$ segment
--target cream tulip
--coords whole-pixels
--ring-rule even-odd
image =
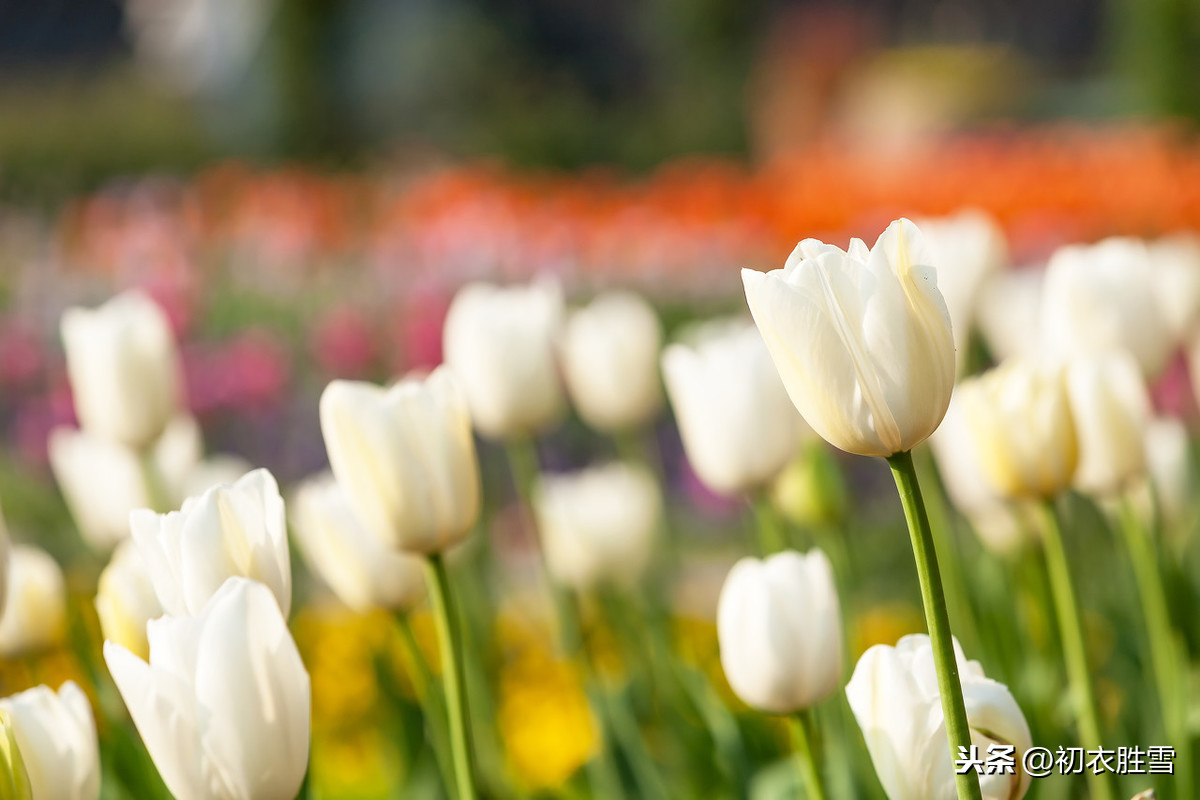
[[[285,616],[289,613],[291,598],[291,575],[284,506],[274,477],[266,469],[257,469],[234,483],[215,486],[200,496],[186,500],[180,510],[161,515],[142,508],[130,513],[131,534],[148,568],[156,594],[166,614],[179,617],[197,615],[229,576],[243,576],[262,582],[273,592]]]
[[[643,467],[616,462],[567,474],[543,475],[533,490],[532,501],[548,571],[556,581],[582,592],[605,583],[632,584],[639,579],[650,562],[661,519],[660,491],[654,476]]]
[[[1052,497],[1070,486],[1078,463],[1079,449],[1064,377],[1061,369],[1045,369],[1021,360],[1010,360],[980,376],[963,382],[955,391],[960,395],[966,422],[983,470],[996,493],[1008,499],[1032,499]]]
[[[929,636],[919,634],[902,637],[895,647],[875,645],[862,655],[846,688],[847,699],[861,729],[878,776],[889,800],[953,800],[958,797],[955,785],[955,770],[948,744]],[[1021,709],[1005,685],[987,678],[978,662],[966,660],[956,640],[954,647],[972,741],[985,759],[989,745],[1013,746],[1014,773],[982,774],[979,778],[984,800],[1019,800],[1028,790],[1031,778],[1021,767],[1023,755],[1033,746],[1030,731]]]
[[[662,395],[658,370],[658,360],[661,343],[661,326],[653,307],[639,295],[623,290],[599,295],[589,306],[571,312],[564,327],[561,345],[561,357],[565,382],[574,405],[585,422],[594,428],[604,431],[628,430],[645,424],[661,409]]]
[[[96,436],[139,450],[149,447],[159,438],[176,409],[178,367],[175,341],[165,314],[148,296],[131,290],[116,297],[97,309],[70,308],[63,314],[61,326],[68,370],[77,415],[83,428]]]
[[[441,552],[464,540],[474,526],[480,511],[480,477],[469,414],[455,373],[440,367],[424,380],[406,379],[387,389],[363,382],[334,381],[325,388],[320,401],[321,426],[334,475],[347,493],[356,514],[370,532],[389,547],[419,554]]]
[[[737,562],[727,576],[718,601],[717,624],[721,664],[732,689],[746,704],[767,712],[786,714],[808,708],[836,691],[840,687],[843,658],[842,622],[832,569],[825,554],[815,549],[804,554],[793,551],[780,552],[764,560],[748,557]]]
[[[1119,349],[1127,349],[1137,361],[1144,376],[1149,380],[1160,374],[1174,346],[1170,329],[1160,308],[1154,288],[1154,276],[1148,250],[1140,239],[1114,237],[1092,245],[1074,245],[1061,248],[1053,254],[1047,268],[1042,310],[1041,331],[1049,356],[1062,364],[1079,356],[1100,354]]]
[[[96,800],[100,792],[100,766],[97,732],[91,707],[85,694],[73,681],[67,681],[55,692],[45,685],[38,686],[0,700],[0,709],[10,716],[16,740],[35,800]]]
[[[457,375],[476,430],[489,438],[502,439],[537,434],[559,420],[563,407],[563,393],[556,365],[555,346],[564,311],[560,287],[554,282],[540,281],[524,286],[502,287],[481,283],[468,284],[457,293],[446,316],[443,338],[444,361]]]
[[[195,617],[163,617],[148,624],[149,658],[147,663],[113,641],[104,643],[104,658],[148,752],[171,793],[180,800],[291,800],[297,795],[306,772],[310,740],[310,680],[272,591],[256,581],[238,577],[228,579]]]
[[[11,658],[59,645],[65,638],[67,629],[66,591],[63,573],[57,562],[45,551],[30,545],[16,544],[11,549],[8,565],[8,579],[4,614],[0,622],[0,656]]]
[[[760,334],[749,321],[738,319],[706,323],[685,332],[685,341],[669,345],[661,356],[663,376],[689,462],[704,485],[720,494],[735,494],[763,487],[783,470],[797,449],[802,422],[789,400]]]
[[[146,631],[147,623],[163,614],[163,608],[157,597],[152,580],[144,559],[132,539],[126,539],[117,546],[108,564],[99,577],[95,604],[104,639],[117,643],[144,659],[149,653]]]
[[[330,473],[325,473],[309,479],[301,485],[290,505],[290,513],[298,544],[309,568],[323,579],[342,602],[352,609],[362,612],[373,608],[408,609],[419,603],[425,596],[423,560],[418,557],[390,549],[379,538],[368,532],[356,515],[345,492]]]
[[[1170,330],[1176,341],[1184,341],[1195,329],[1200,319],[1200,237],[1193,233],[1182,233],[1158,239],[1148,244],[1156,296]]]
[[[999,361],[1015,358],[1035,358],[1041,355],[1042,339],[1040,331],[1045,270],[1041,268],[1021,268],[1002,271],[990,275],[980,288],[976,308],[976,322],[993,357]]]
[[[1079,448],[1079,460],[1074,477],[1074,486],[1084,492],[1103,494],[1118,491],[1143,474],[1145,469],[1145,430],[1150,411],[1149,399],[1136,361],[1123,350],[1099,356],[1082,357],[1073,361],[1066,369],[1067,386]]]
[[[808,424],[827,441],[846,451],[860,455],[886,457],[912,449],[936,429],[946,411],[955,377],[955,347],[949,312],[938,288],[932,257],[916,225],[904,218],[892,223],[869,251],[861,240],[853,240],[848,252],[812,239],[801,241],[782,269],[764,273],[742,270],[747,301],[791,398]]]

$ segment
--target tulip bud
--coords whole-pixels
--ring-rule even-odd
[[[10,713],[0,708],[0,797],[16,800],[32,800],[32,792],[29,781],[28,773],[15,738],[15,731]]]
[[[749,322],[730,320],[704,324],[684,333],[695,345],[680,343],[669,345],[662,354],[663,376],[689,462],[701,480],[713,491],[733,495],[766,485],[786,466],[796,449],[802,422],[790,402],[760,335]]]
[[[1045,269],[1022,268],[1003,271],[989,276],[980,288],[976,307],[977,323],[992,356],[999,361],[1017,357],[1033,359],[1039,356],[1042,350],[1041,321],[1043,291],[1045,280]]]
[[[296,797],[307,769],[310,738],[310,680],[273,593],[260,583],[236,576],[227,580],[195,617],[164,617],[148,623],[149,658],[147,663],[113,641],[104,644],[104,658],[143,741],[170,792],[181,800],[202,800],[213,797],[267,800]]]
[[[1042,334],[1050,355],[1063,363],[1078,356],[1099,354],[1126,348],[1137,361],[1144,376],[1149,380],[1161,373],[1173,347],[1170,329],[1160,309],[1153,285],[1154,277],[1147,248],[1140,239],[1114,237],[1092,245],[1074,245],[1061,248],[1053,254],[1047,267],[1042,314]]]
[[[1200,238],[1191,232],[1162,238],[1148,244],[1156,295],[1168,327],[1175,340],[1182,341],[1193,331],[1200,320]]]
[[[485,436],[499,439],[536,434],[558,420],[564,403],[553,349],[563,313],[561,290],[555,282],[537,282],[529,285],[503,288],[478,282],[460,289],[451,304],[444,324],[443,345],[445,363],[459,378],[474,426]]]
[[[1079,461],[1074,477],[1074,485],[1082,491],[1100,494],[1114,492],[1144,473],[1145,465],[1145,429],[1150,410],[1149,400],[1137,363],[1127,352],[1119,351],[1101,356],[1078,358],[1069,365],[1066,372],[1068,393],[1079,446]]]
[[[647,423],[661,407],[662,395],[658,370],[658,360],[661,343],[661,328],[655,311],[643,298],[631,292],[612,292],[598,296],[588,307],[571,312],[564,328],[561,350],[564,378],[573,402],[583,420],[592,427],[604,431],[628,430]]]
[[[420,602],[425,594],[423,561],[418,557],[392,550],[366,529],[355,514],[346,494],[330,473],[325,473],[304,482],[290,505],[294,531],[306,562],[312,571],[320,576],[348,607],[361,612],[373,608],[408,609]]]
[[[4,615],[0,622],[0,656],[15,657],[31,652],[56,646],[64,640],[66,633],[66,594],[64,576],[58,564],[48,553],[34,546],[18,544],[12,547],[8,567],[8,581]]]
[[[152,580],[143,557],[132,539],[126,539],[117,546],[109,563],[100,575],[95,603],[104,639],[114,641],[142,658],[148,657],[148,644],[146,636],[146,626],[149,621],[162,615],[163,610],[155,592]]]
[[[782,269],[764,273],[742,270],[748,304],[793,402],[811,428],[836,447],[860,455],[886,457],[912,449],[936,429],[947,408],[955,376],[955,348],[949,313],[937,285],[937,274],[919,229],[904,218],[892,223],[869,252],[862,240],[853,239],[849,252],[813,239],[801,241]]]
[[[801,445],[799,453],[775,480],[772,486],[772,501],[788,519],[799,526],[838,526],[845,517],[848,504],[848,495],[844,477],[836,460],[826,445],[814,437]]]
[[[924,800],[953,800],[957,797],[954,767],[947,739],[932,650],[928,635],[916,634],[902,637],[896,646],[874,645],[862,655],[846,688],[847,699],[861,729],[880,782],[890,800],[917,798]],[[980,786],[984,800],[1020,800],[1028,790],[1031,778],[1021,767],[1025,752],[1033,746],[1030,731],[1020,708],[1005,685],[987,678],[978,662],[966,660],[956,640],[953,644],[973,743],[985,758],[989,745],[1012,746],[1015,769],[1010,775],[1002,771],[980,775]]]
[[[1043,370],[1028,362],[1011,360],[980,376],[963,382],[958,388],[970,433],[984,473],[998,495],[1010,499],[1051,497],[1070,486],[1078,461],[1077,437],[1062,370]]]
[[[67,367],[77,415],[83,428],[97,436],[139,450],[149,447],[162,433],[176,409],[178,368],[175,342],[166,316],[150,298],[137,291],[130,291],[116,297],[97,309],[70,308],[63,314],[61,328],[66,354]]]
[[[348,496],[356,514],[369,531],[389,547],[423,555],[443,551],[464,540],[476,522],[480,507],[480,478],[470,419],[455,373],[440,367],[424,380],[404,380],[388,389],[362,382],[334,381],[327,386],[320,400],[321,426],[333,473]]]
[[[91,707],[85,694],[73,681],[66,681],[56,693],[46,686],[39,686],[0,700],[0,710],[9,716],[15,740],[27,773],[31,796],[37,800],[96,800],[100,792],[100,769],[97,733]]]
[[[643,467],[620,463],[613,463],[570,474],[544,475],[535,488],[532,501],[545,553],[547,567],[554,580],[583,592],[605,582],[634,583],[641,576],[650,561],[661,517],[661,500],[658,486],[653,476]]]
[[[832,569],[825,554],[815,549],[805,554],[787,550],[763,560],[747,557],[736,563],[726,578],[718,603],[717,622],[721,664],[732,689],[746,704],[771,713],[791,713],[811,706],[834,692],[840,686],[843,642],[840,611]]]
[[[1170,533],[1181,529],[1188,517],[1192,472],[1188,433],[1182,422],[1172,417],[1158,417],[1148,421],[1145,432],[1145,457],[1147,472],[1142,478],[1134,482],[1129,491],[1129,499],[1148,530],[1154,529],[1156,523],[1163,532]]]
[[[130,513],[131,534],[148,568],[156,594],[166,614],[180,617],[197,615],[228,577],[241,575],[264,583],[275,595],[283,614],[289,613],[291,598],[291,573],[283,502],[273,475],[263,468],[250,472],[235,483],[214,486],[199,497],[187,499],[180,510],[161,515],[142,508]]]

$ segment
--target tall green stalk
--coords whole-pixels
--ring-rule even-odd
[[[1070,572],[1069,562],[1056,512],[1051,500],[1047,500],[1038,506],[1042,524],[1042,536],[1052,593],[1081,743],[1085,749],[1094,750],[1102,746],[1098,709],[1087,659],[1086,648],[1079,607]],[[1092,800],[1113,800],[1114,794],[1110,778],[1104,774],[1098,775],[1086,770]]]
[[[773,505],[769,494],[765,491],[759,491],[751,497],[751,502],[761,555],[765,557],[786,549],[788,545],[782,521],[777,510]]]
[[[935,665],[951,756],[955,760],[971,746],[971,738],[942,584],[933,538],[910,451],[895,454],[887,459],[903,506],[912,544]],[[970,770],[961,774],[956,771],[955,779],[959,800],[983,800],[977,774]]]
[[[148,448],[138,454],[138,460],[139,466],[147,493],[147,498],[152,509],[159,513],[165,513],[171,510],[174,506],[162,472],[157,462],[152,448]]]
[[[434,553],[427,557],[427,574],[431,606],[437,623],[452,754],[452,758],[459,800],[476,800],[477,794],[475,780],[466,683],[463,668],[461,631],[449,578],[442,554]]]
[[[815,718],[810,708],[789,716],[788,721],[805,791],[806,800],[825,800],[826,796],[820,779],[817,759],[812,744],[810,732],[815,726]]]

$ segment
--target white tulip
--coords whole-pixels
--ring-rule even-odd
[[[1145,456],[1147,473],[1129,489],[1129,499],[1145,524],[1150,528],[1156,523],[1167,533],[1177,530],[1185,523],[1191,510],[1190,500],[1192,472],[1188,432],[1183,423],[1172,417],[1157,417],[1148,421],[1145,432]]]
[[[920,220],[919,227],[932,254],[933,264],[937,270],[937,285],[945,300],[951,319],[960,365],[967,352],[971,328],[974,324],[975,310],[981,286],[988,276],[1002,269],[1007,260],[1007,245],[1003,233],[992,218],[979,210],[965,210],[953,216]]]
[[[535,487],[532,501],[549,573],[560,583],[582,591],[607,582],[632,584],[643,574],[652,556],[661,518],[660,491],[654,476],[643,467],[616,462],[568,474],[543,475]]]
[[[34,800],[96,800],[100,792],[100,761],[96,727],[91,707],[85,694],[73,681],[66,681],[56,693],[47,686],[41,685],[0,700],[0,709],[10,715],[18,747],[28,775]]]
[[[275,595],[285,617],[291,608],[291,576],[284,506],[274,477],[264,468],[246,474],[237,483],[216,485],[198,497],[187,499],[180,510],[161,515],[142,508],[130,513],[131,534],[149,569],[155,592],[165,612],[172,616],[195,616],[230,576],[245,576],[264,583]]]
[[[889,800],[953,800],[957,797],[954,766],[949,748],[929,636],[921,634],[902,637],[896,646],[875,645],[863,653],[846,688],[846,696],[863,734],[877,774]],[[1021,767],[1023,755],[1032,745],[1031,733],[1020,708],[1006,686],[986,677],[978,662],[966,660],[956,640],[954,647],[972,742],[986,758],[988,745],[1014,746],[1015,774],[986,774],[979,777],[984,800],[1019,800],[1028,790],[1031,778]]]
[[[808,424],[827,441],[846,451],[860,455],[885,457],[912,449],[936,430],[948,405],[955,378],[955,352],[951,322],[944,299],[937,287],[937,274],[922,235],[912,222],[902,219],[892,223],[869,251],[861,240],[853,239],[848,252],[812,239],[801,241],[783,268],[766,273],[742,270],[747,300],[791,398]]]
[[[346,494],[331,474],[325,473],[309,479],[302,484],[290,505],[293,528],[306,562],[314,573],[318,574],[347,606],[359,612],[373,608],[408,609],[419,603],[425,595],[423,560],[418,557],[392,550],[365,528],[355,513]]]
[[[732,690],[747,704],[770,713],[791,713],[809,707],[833,693],[840,686],[843,661],[841,617],[832,569],[825,554],[815,549],[804,555],[791,550],[778,553],[764,560],[748,557],[736,562],[726,578],[718,600],[717,622],[721,663]]]
[[[1078,356],[1099,354],[1118,349],[1126,349],[1134,356],[1147,380],[1156,377],[1164,368],[1173,346],[1170,328],[1160,308],[1154,287],[1154,275],[1148,251],[1142,240],[1130,238],[1110,238],[1093,245],[1074,245],[1061,248],[1054,253],[1048,265],[1044,291],[1041,330],[1049,356],[1063,363]]]
[[[1168,325],[1176,341],[1183,341],[1195,328],[1200,318],[1200,237],[1192,233],[1164,237],[1149,243],[1149,249],[1156,295]]]
[[[236,576],[226,581],[196,617],[164,617],[148,623],[149,661],[144,661],[114,642],[104,643],[105,660],[140,735],[170,792],[180,800],[293,800],[306,773],[310,739],[310,680],[272,592],[260,583]]]
[[[1115,492],[1143,474],[1145,467],[1145,430],[1150,411],[1150,403],[1137,363],[1126,351],[1116,351],[1102,356],[1082,357],[1071,362],[1066,371],[1068,391],[1079,449],[1079,459],[1073,483],[1081,491],[1099,494]]]
[[[117,546],[108,564],[99,577],[95,604],[104,639],[114,641],[142,658],[148,658],[147,623],[163,614],[162,606],[157,597],[151,577],[145,561],[132,539],[126,539]]]
[[[439,368],[424,380],[404,380],[387,389],[364,382],[334,381],[325,388],[320,401],[321,426],[333,472],[347,493],[354,510],[367,529],[389,547],[422,554],[444,551],[468,537],[480,511],[480,478],[470,419],[457,377],[446,368]]]
[[[445,319],[443,340],[444,360],[459,378],[475,427],[485,436],[500,439],[536,434],[559,420],[563,406],[563,395],[555,358],[555,345],[564,310],[560,287],[554,282],[540,281],[526,286],[502,287],[481,283],[467,285],[456,294]]]
[[[8,564],[8,579],[4,614],[0,622],[0,657],[17,657],[27,653],[56,646],[65,639],[67,627],[66,592],[64,576],[58,563],[45,551],[30,545],[16,544],[11,549]]]
[[[1002,271],[989,276],[980,288],[976,309],[977,324],[993,357],[1000,361],[1012,358],[1036,358],[1041,354],[1042,344],[1041,330],[1042,298],[1045,280],[1045,270],[1040,268],[1022,268]]]
[[[175,411],[178,377],[176,345],[165,314],[148,296],[131,290],[116,297],[97,309],[70,308],[62,315],[61,330],[66,353],[67,368],[78,418],[83,428],[93,434],[138,450],[148,447],[159,438]]]
[[[667,346],[662,355],[663,376],[689,462],[700,479],[713,491],[725,494],[745,492],[765,485],[783,470],[797,449],[802,422],[791,403],[760,334],[749,321],[738,319],[703,324],[684,333],[693,344],[681,342]]]
[[[661,409],[662,397],[657,361],[661,344],[661,326],[653,307],[637,294],[621,291],[599,295],[590,305],[570,313],[564,328],[561,351],[565,381],[573,402],[583,420],[594,428],[605,431],[628,430],[645,424]]]
[[[194,463],[185,471],[179,474],[173,484],[175,496],[181,501],[188,497],[201,495],[209,489],[219,484],[236,482],[240,477],[253,469],[252,465],[242,457],[230,454],[219,453],[200,460]]]

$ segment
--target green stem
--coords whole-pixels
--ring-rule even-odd
[[[887,459],[895,481],[910,533],[933,655],[949,745],[952,759],[956,759],[971,746],[971,737],[934,543],[911,454],[907,451],[892,455]],[[982,800],[978,777],[974,771],[968,770],[963,774],[956,774],[955,779],[959,800]]]
[[[448,735],[443,723],[445,710],[440,701],[440,696],[434,691],[435,677],[414,634],[409,616],[405,613],[399,612],[393,616],[396,622],[400,647],[407,671],[423,713],[434,758],[447,789],[456,783],[451,760],[446,753]]]
[[[1133,569],[1145,620],[1152,665],[1164,731],[1168,739],[1174,743],[1177,752],[1176,781],[1180,797],[1193,797],[1189,738],[1187,732],[1186,705],[1181,702],[1179,669],[1181,665],[1171,624],[1168,604],[1152,541],[1131,502],[1126,498],[1120,503],[1120,525]]]
[[[825,800],[825,795],[819,774],[818,763],[811,743],[810,730],[815,729],[815,719],[810,708],[788,716],[789,725],[794,746],[798,759],[801,776],[805,789],[806,800]]]
[[[767,491],[759,491],[754,494],[750,500],[755,522],[761,554],[765,557],[786,549],[788,545],[779,513],[772,503]]]
[[[154,449],[151,447],[138,454],[139,465],[147,492],[147,497],[153,510],[159,513],[165,513],[171,510],[175,505],[155,457]]]
[[[434,553],[427,557],[427,573],[431,605],[437,623],[452,754],[459,800],[475,800],[477,793],[474,775],[469,713],[463,669],[462,648],[458,617],[449,577],[442,554]]]
[[[1081,743],[1086,749],[1095,750],[1102,746],[1098,710],[1088,664],[1080,612],[1069,568],[1069,560],[1063,540],[1062,533],[1052,501],[1048,500],[1038,506],[1042,524],[1042,535],[1047,567],[1063,651]],[[1086,771],[1093,800],[1113,800],[1113,789],[1109,778]]]

